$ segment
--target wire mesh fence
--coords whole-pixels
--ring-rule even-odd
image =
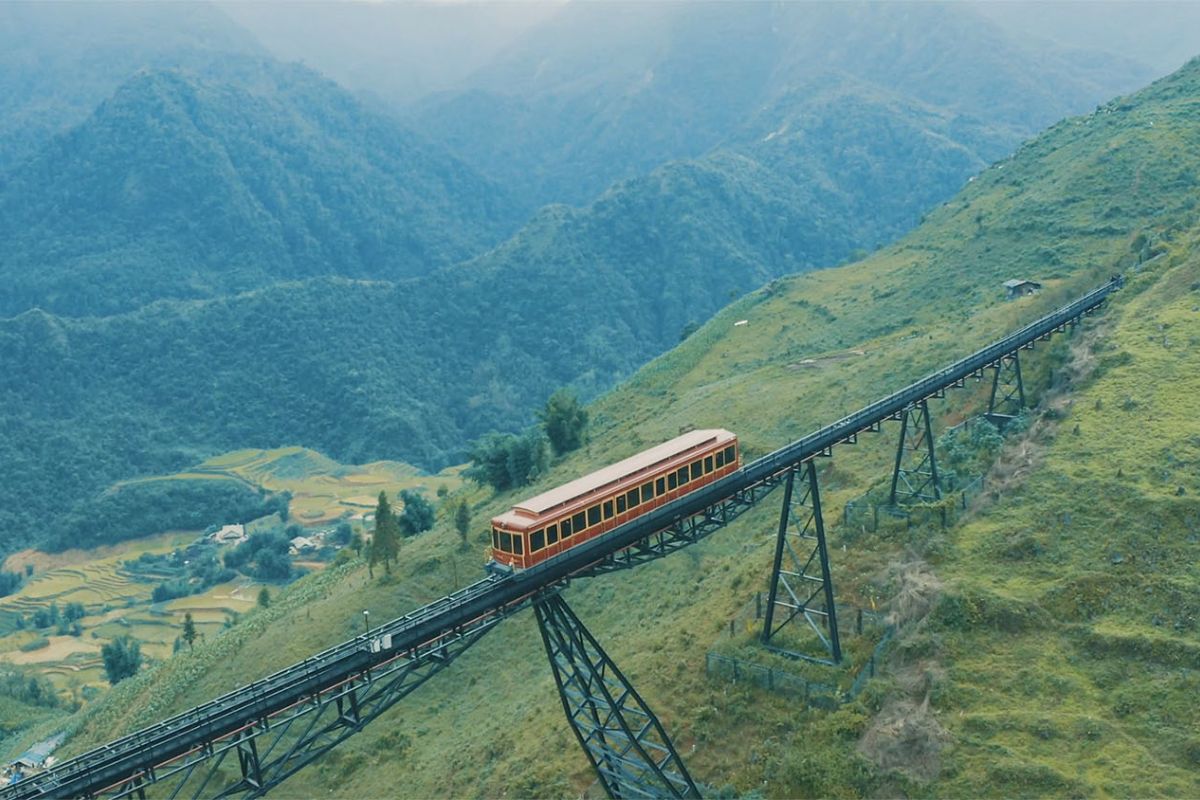
[[[705,671],[708,678],[722,678],[735,683],[748,683],[769,691],[794,697],[815,708],[832,709],[857,697],[882,664],[883,655],[894,634],[894,628],[888,626],[869,656],[857,670],[848,689],[843,690],[835,683],[814,681],[785,670],[711,651],[706,654]]]
[[[706,654],[705,671],[710,678],[721,678],[737,683],[749,683],[766,690],[799,698],[811,707],[831,709],[856,697],[881,665],[884,651],[894,635],[894,628],[882,613],[839,602],[836,606],[843,642],[858,637],[878,640],[869,653],[854,669],[849,687],[844,689],[846,674],[830,672],[831,678],[843,678],[834,682],[816,681],[787,670],[747,660],[725,653],[710,651]],[[717,644],[742,642],[761,633],[766,600],[762,593],[758,593],[731,617]]]

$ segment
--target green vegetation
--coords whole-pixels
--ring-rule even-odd
[[[109,643],[102,646],[101,651],[106,675],[110,683],[114,685],[127,678],[134,676],[141,669],[142,659],[139,642],[131,636],[126,635],[117,637]]]
[[[384,492],[380,492],[375,513],[375,528],[369,547],[368,565],[369,569],[382,562],[386,573],[390,576],[392,562],[396,560],[399,550],[400,526]]]
[[[181,638],[188,646],[189,650],[193,649],[194,643],[198,635],[193,617],[191,612],[186,612],[184,618],[181,634]],[[265,586],[263,591],[266,591]]]
[[[550,396],[544,408],[538,412],[538,418],[545,430],[547,437],[556,456],[560,456],[577,449],[583,444],[588,418],[587,411],[582,407],[576,394],[566,389],[560,389]]]
[[[61,550],[86,544],[92,545],[113,543],[174,529],[199,530],[216,521],[227,523],[242,523],[278,512],[286,517],[289,495],[270,493],[238,481],[206,479],[140,481],[121,484],[86,504],[77,505],[52,528],[53,534],[39,543],[49,549]]]
[[[465,477],[480,484],[487,484],[499,492],[526,485],[540,477],[545,471],[549,463],[549,459],[545,434],[539,428],[531,428],[521,435],[490,433],[475,442],[470,453],[472,465],[462,473]]]
[[[468,544],[468,540],[471,522],[471,512],[469,503],[462,499],[455,508],[454,525],[456,530],[461,540],[461,545],[465,549]]]
[[[880,606],[895,617],[900,632],[879,675],[858,699],[834,712],[809,709],[773,693],[704,676],[704,659],[766,583],[779,507],[767,502],[702,544],[635,570],[572,583],[567,599],[663,720],[697,779],[736,792],[780,796],[1190,796],[1198,793],[1196,758],[1200,490],[1195,419],[1200,418],[1200,231],[1194,190],[1200,170],[1200,61],[1174,76],[1053,129],[979,177],[908,237],[860,263],[774,282],[725,309],[679,346],[591,405],[589,442],[519,490],[463,489],[481,519],[499,513],[521,495],[545,489],[671,437],[685,424],[736,430],[748,457],[762,454],[987,342],[1123,270],[1131,279],[1103,316],[1025,358],[1027,389],[1040,407],[991,457],[987,492],[955,528],[913,523],[866,532],[836,524],[842,505],[888,475],[896,429],[822,461],[821,477],[838,593],[844,602]],[[562,796],[583,793],[594,779],[564,721],[536,628],[527,614],[507,621],[419,693],[292,780],[312,793],[375,797],[403,786],[414,795]],[[364,564],[353,561],[297,582],[195,653],[127,681],[86,712],[69,747],[77,750],[205,700],[361,631],[361,610],[383,619],[438,597],[477,574],[458,556],[458,533],[443,519],[386,584],[367,580]],[[980,409],[987,386],[969,386],[934,404],[940,431]],[[1006,303],[1001,282],[1014,276],[1043,280],[1042,294]],[[400,747],[403,759],[379,760]]]
[[[275,581],[285,581],[291,577],[293,572],[289,555],[289,540],[285,534],[277,530],[252,532],[245,541],[223,554],[222,558],[225,568],[232,570],[239,570],[262,580]]]
[[[434,507],[420,492],[413,490],[401,490],[400,497],[403,504],[403,512],[398,519],[399,528],[403,535],[410,537],[431,529],[435,521],[436,515]]]
[[[0,274],[8,289],[0,299],[0,315],[11,316],[36,307],[67,316],[104,315],[134,310],[156,300],[213,297],[318,275],[401,280],[465,259],[492,245],[518,225],[500,189],[448,154],[360,103],[336,85],[303,66],[232,60],[222,80],[205,79],[182,71],[154,70],[134,74],[81,125],[49,142],[34,158],[9,172],[0,186],[0,232],[10,244]]]

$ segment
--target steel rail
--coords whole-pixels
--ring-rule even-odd
[[[205,746],[375,666],[415,652],[482,619],[498,614],[511,614],[528,604],[536,593],[593,569],[628,547],[759,484],[774,482],[789,469],[830,451],[832,447],[897,416],[909,405],[930,397],[999,362],[1001,357],[1032,345],[1100,307],[1108,296],[1124,284],[1118,275],[1104,285],[1011,334],[851,414],[742,467],[738,471],[527,570],[507,576],[491,576],[298,663],[165,720],[88,751],[0,791],[0,800],[48,797],[89,796]],[[392,650],[372,652],[372,640],[387,635],[392,637]]]

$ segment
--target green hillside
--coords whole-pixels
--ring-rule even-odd
[[[282,280],[331,275],[401,280],[471,256],[500,240],[519,223],[502,190],[442,150],[360,103],[340,87],[304,67],[232,60],[225,65],[233,75],[218,82],[178,71],[147,71],[130,78],[83,123],[45,145],[36,157],[0,178],[0,232],[7,244],[0,267],[7,289],[0,304],[0,315],[14,315],[33,307],[73,316],[102,315],[134,309],[159,299],[207,297],[255,288]]]
[[[211,77],[228,74],[229,64],[247,58],[266,58],[266,51],[253,36],[230,21],[214,4],[200,3],[155,4],[151,3],[89,2],[40,3],[19,1],[0,4],[0,174],[32,156],[54,136],[85,120],[99,103],[140,69],[182,68]]]
[[[592,406],[591,444],[560,463],[530,493],[668,438],[686,423],[737,430],[750,456],[764,453],[998,336],[1122,270],[1130,279],[1103,316],[1025,357],[1029,387],[1041,404],[1025,431],[1010,436],[964,522],[953,527],[886,525],[876,532],[838,524],[832,530],[834,580],[844,601],[883,604],[903,623],[885,668],[859,700],[833,712],[806,709],[795,699],[705,677],[705,656],[766,580],[777,508],[769,502],[702,545],[640,569],[571,585],[566,597],[660,715],[696,777],[710,785],[770,796],[1192,796],[1200,793],[1199,674],[1200,443],[1194,421],[1200,413],[1200,238],[1194,192],[1200,168],[1200,63],[1084,117],[1066,120],[982,175],[902,241],[857,264],[774,282],[722,311],[696,334]],[[566,796],[583,792],[593,779],[564,720],[531,615],[508,621],[430,685],[274,794],[379,797],[402,787],[411,796]],[[370,582],[360,563],[312,577],[211,643],[125,684],[85,713],[70,748],[79,749],[260,676],[355,632],[360,611],[396,615],[469,579],[479,550],[458,551],[451,525],[442,521],[432,533],[404,545],[401,577],[393,583]],[[822,464],[827,519],[838,520],[843,504],[886,476],[896,433],[893,427]],[[979,409],[980,388],[936,402],[939,428]],[[484,520],[520,498],[469,493],[481,548]],[[1043,280],[1048,288],[1036,297],[1006,303],[1000,283],[1011,276]]]

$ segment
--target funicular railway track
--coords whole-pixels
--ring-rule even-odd
[[[901,415],[909,407],[983,373],[1006,356],[1046,338],[1099,308],[1124,282],[1118,276],[1084,296],[968,356],[742,467],[736,472],[532,568],[506,576],[492,576],[296,664],[156,724],[110,742],[0,791],[0,800],[53,797],[143,796],[148,785],[174,780],[173,786],[154,791],[171,797],[260,796],[358,730],[440,670],[503,619],[531,604],[540,593],[555,591],[572,578],[631,567],[689,545],[725,525],[779,484],[788,471]],[[227,756],[233,780],[219,770]]]

